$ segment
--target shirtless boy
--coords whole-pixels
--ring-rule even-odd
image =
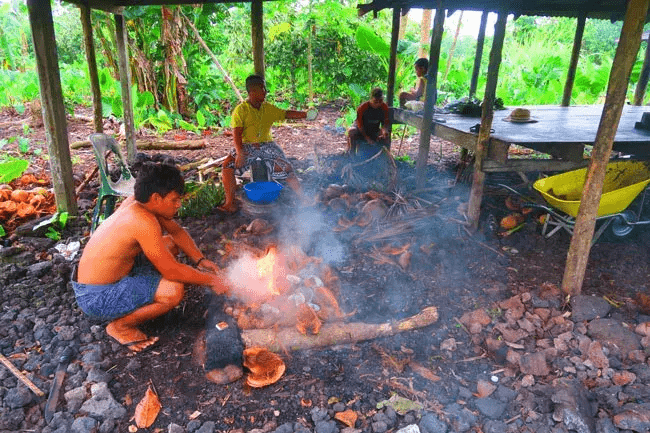
[[[134,195],[126,199],[114,214],[105,220],[92,235],[84,250],[78,266],[77,276],[72,281],[78,305],[89,317],[110,321],[105,329],[110,336],[133,351],[138,352],[154,344],[159,337],[147,337],[137,326],[169,311],[179,304],[184,294],[184,284],[209,285],[216,294],[228,293],[225,277],[214,263],[205,258],[188,233],[173,218],[181,205],[181,196],[184,191],[184,182],[180,171],[174,166],[148,162],[142,166],[135,184]],[[197,267],[180,263],[174,255],[181,250]]]
[[[302,189],[290,163],[282,150],[273,140],[271,133],[271,127],[274,122],[286,119],[303,119],[307,118],[307,112],[281,109],[272,104],[265,101],[267,93],[264,80],[261,76],[251,75],[246,80],[247,99],[236,107],[232,114],[232,121],[234,148],[223,163],[222,170],[222,175],[225,197],[224,204],[218,208],[228,213],[237,211],[235,200],[235,170],[242,173],[249,167],[256,158],[262,159],[270,170],[274,179],[286,179],[287,185],[302,198]]]

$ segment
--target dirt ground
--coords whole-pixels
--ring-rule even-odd
[[[308,255],[326,257],[342,283],[338,297],[342,311],[356,321],[383,323],[414,315],[427,306],[437,306],[440,317],[436,324],[414,331],[360,343],[282,353],[288,369],[282,380],[266,388],[252,389],[240,381],[223,387],[206,381],[201,367],[192,362],[193,343],[205,326],[207,296],[203,288],[190,287],[180,307],[143,327],[146,332],[161,337],[157,346],[137,356],[109,354],[112,374],[120,387],[112,391],[119,402],[136,401],[152,383],[165,408],[156,422],[157,427],[189,419],[198,410],[202,419],[218,419],[218,431],[262,429],[267,423],[299,422],[307,425],[311,408],[342,402],[364,416],[368,426],[377,404],[395,391],[427,404],[431,411],[458,398],[459,387],[474,388],[477,381],[500,366],[484,347],[473,344],[457,321],[466,312],[480,307],[493,308],[494,301],[537,289],[546,282],[560,287],[570,236],[562,231],[547,239],[540,235],[540,225],[531,216],[521,230],[502,237],[489,228],[488,216],[493,214],[497,221],[508,213],[503,203],[508,194],[494,185],[504,182],[527,193],[531,191],[518,175],[489,176],[480,231],[472,236],[463,223],[469,183],[455,183],[458,147],[432,138],[425,191],[413,191],[414,167],[398,160],[399,194],[390,196],[403,204],[398,224],[373,226],[373,231],[359,227],[338,231],[342,214],[326,204],[322,196],[329,184],[342,184],[341,169],[346,164],[344,131],[335,124],[340,114],[336,106],[321,107],[315,122],[293,122],[274,128],[274,137],[294,164],[307,192],[317,200],[318,219],[300,220],[301,209],[267,218],[277,229],[269,235],[253,239],[259,244],[285,241],[294,234]],[[635,236],[616,242],[601,239],[592,249],[582,293],[601,296],[620,303],[617,315],[633,320],[639,313],[638,294],[647,293],[650,279],[650,230],[640,230]],[[209,258],[226,267],[223,251],[235,240],[234,234],[254,218],[243,211],[231,216],[215,212],[203,218],[187,218],[181,221]],[[166,154],[181,164],[225,155],[233,143],[227,130],[206,134],[204,149],[180,151],[145,151],[147,155]],[[37,174],[49,171],[43,127],[29,126],[29,170]],[[5,110],[0,116],[0,140],[22,135],[32,119]],[[392,154],[417,160],[418,134],[402,136],[403,126],[394,129]],[[373,253],[373,246],[401,247],[411,244],[409,265],[381,263]],[[96,166],[91,148],[71,150],[76,185]],[[69,142],[85,140],[93,128],[88,121],[69,118]],[[84,212],[90,212],[97,185],[96,179],[79,196],[85,200]],[[438,349],[442,341],[452,337],[461,343],[453,355]],[[413,372],[417,363],[440,377],[433,381]],[[170,132],[167,139],[197,139],[201,137]],[[6,144],[2,151],[19,156],[16,142]],[[436,210],[425,217],[417,212],[423,208]],[[410,217],[408,228],[402,222]],[[368,241],[371,235],[380,241]],[[126,431],[127,422],[118,431]]]

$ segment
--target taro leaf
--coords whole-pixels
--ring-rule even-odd
[[[138,428],[147,428],[153,424],[161,408],[161,404],[157,396],[149,386],[143,398],[136,407],[134,416],[136,424]]]
[[[390,46],[370,28],[363,26],[359,26],[356,33],[356,41],[360,49],[369,51],[383,57],[388,58],[390,54]]]
[[[196,118],[198,125],[202,128],[204,128],[206,124],[206,119],[202,111],[197,111],[196,114]]]
[[[16,159],[0,163],[0,183],[8,183],[17,178],[21,176],[30,163],[26,160],[20,159]]]
[[[178,119],[178,125],[183,129],[188,131],[197,132],[198,130],[198,128],[194,125],[188,122],[181,119]]]

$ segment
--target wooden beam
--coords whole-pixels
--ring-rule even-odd
[[[553,159],[508,159],[504,164],[494,160],[485,160],[483,163],[483,172],[527,172],[536,171],[540,172],[557,171],[567,171],[585,167],[589,161],[585,159],[581,162],[564,161]]]
[[[116,29],[116,37],[118,53],[121,90],[121,95],[123,110],[123,117],[125,128],[125,138],[127,153],[127,159],[130,163],[134,163],[137,151],[135,141],[135,133],[133,109],[131,90],[131,77],[128,53],[128,38],[123,15],[115,13],[114,18]]]
[[[80,18],[82,25],[84,37],[84,43],[91,87],[93,108],[93,120],[94,132],[99,133],[103,133],[103,121],[101,93],[96,60],[95,48],[91,23],[90,10],[86,5],[80,5]]]
[[[251,5],[251,27],[252,43],[254,66],[255,74],[264,77],[265,72],[264,57],[264,43],[263,20],[263,0],[252,0]]]
[[[570,105],[571,96],[577,68],[586,21],[586,14],[584,13],[578,17],[576,30],[570,62],[564,89],[563,97],[561,105],[566,107]]]
[[[479,31],[477,39],[477,43],[473,69],[470,85],[469,95],[470,99],[475,95],[477,87],[478,79],[480,72],[480,68],[482,60],[487,20],[489,12],[487,11],[483,11],[481,17]]]
[[[626,99],[626,94],[630,76],[640,46],[642,31],[650,0],[630,0],[627,4],[627,11],[612,66],[603,110],[596,138],[593,147],[591,161],[588,167],[573,234],[568,252],[562,284],[562,290],[567,294],[575,295],[581,293],[589,255],[608,162],[610,157],[614,139]]]
[[[400,25],[400,8],[393,8],[391,42],[390,51],[389,68],[387,86],[386,102],[389,107],[393,106],[395,91],[395,81],[397,57],[397,47],[399,39]]]
[[[41,103],[47,141],[49,161],[54,192],[58,212],[67,212],[72,215],[78,215],[78,210],[75,197],[75,188],[68,139],[66,113],[62,91],[50,0],[26,0],[28,9],[39,81]]]
[[[432,119],[437,96],[437,78],[441,44],[444,28],[445,10],[441,7],[442,2],[438,0],[436,10],[430,47],[429,64],[427,75],[427,83],[425,93],[425,100],[422,127],[420,131],[420,137],[419,150],[416,165],[416,185],[418,189],[424,187],[426,176],[426,169],[430,145],[430,141],[432,125]]]
[[[485,175],[482,165],[488,151],[493,117],[493,108],[497,86],[499,69],[501,61],[503,45],[508,13],[499,11],[495,28],[488,69],[486,85],[481,122],[477,142],[477,149],[475,153],[475,162],[472,187],[470,193],[468,209],[468,218],[473,230],[477,230],[480,214],[480,208],[483,194]]]
[[[643,63],[635,91],[633,104],[636,106],[642,106],[650,76],[650,39],[646,43],[646,49]]]

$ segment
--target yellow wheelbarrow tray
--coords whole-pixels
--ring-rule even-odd
[[[597,215],[599,217],[616,214],[624,211],[647,186],[650,182],[650,168],[647,162],[631,161],[621,161],[608,164],[600,203]],[[533,184],[533,188],[539,192],[550,206],[561,211],[574,218],[577,216],[586,176],[587,169],[583,168],[540,179]]]

